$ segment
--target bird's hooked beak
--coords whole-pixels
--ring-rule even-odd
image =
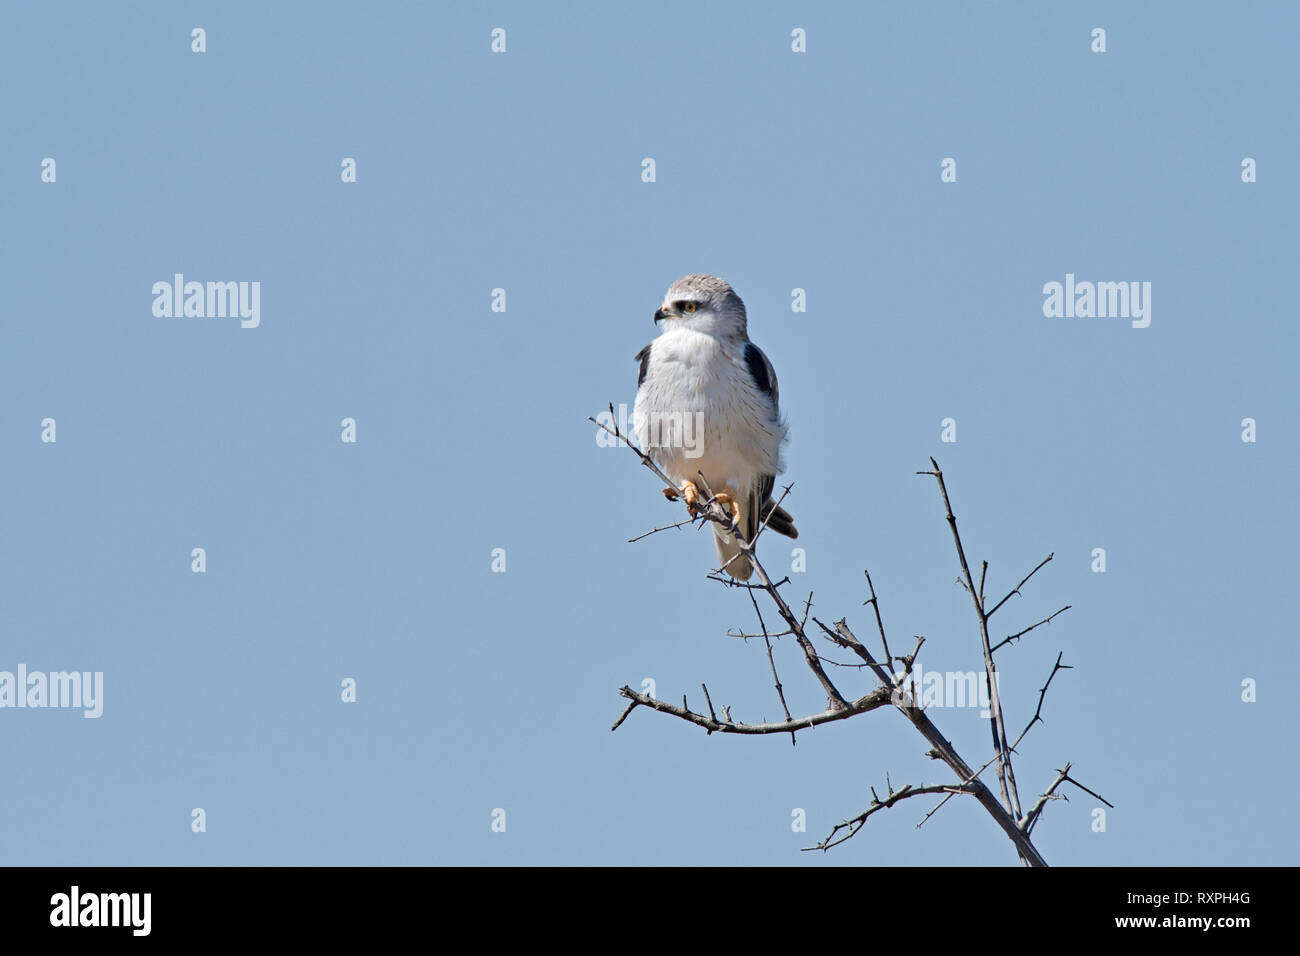
[[[681,317],[681,313],[667,310],[661,307],[654,313],[654,323],[657,324],[667,318],[677,318]]]

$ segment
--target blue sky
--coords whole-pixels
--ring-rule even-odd
[[[623,683],[698,703],[701,681],[742,720],[779,713],[764,651],[724,635],[754,625],[746,599],[707,580],[713,547],[693,530],[626,539],[681,517],[627,451],[599,447],[585,416],[635,397],[635,353],[656,333],[650,317],[671,280],[693,271],[725,275],[748,305],[751,335],[774,361],[792,436],[785,455],[807,571],[792,574],[791,595],[870,634],[863,568],[870,568],[895,648],[925,634],[924,667],[962,672],[980,667],[977,634],[933,481],[912,473],[939,459],[971,560],[990,560],[989,591],[1003,593],[1051,551],[1056,557],[994,620],[1006,635],[1069,603],[1072,609],[1000,658],[1009,724],[1024,726],[1059,650],[1074,669],[1059,675],[1017,765],[1022,796],[1036,794],[1063,764],[1116,805],[1095,833],[1090,796],[1051,805],[1034,838],[1052,864],[1295,864],[1300,831],[1276,795],[1293,791],[1297,425],[1295,292],[1297,13],[1293,5],[783,4],[321,4],[308,13],[282,4],[11,5],[0,32],[6,115],[0,158],[6,301],[0,333],[0,445],[4,453],[0,671],[102,671],[104,712],[0,708],[8,785],[0,790],[0,861],[19,864],[1015,864],[1011,846],[977,805],[955,801],[916,831],[930,801],[906,801],[829,856],[797,852],[867,805],[871,785],[948,782],[904,719],[885,710],[788,739],[709,736],[672,718],[639,710],[613,735]],[[195,281],[260,281],[262,321],[155,317],[151,287],[178,272]],[[1151,283],[1151,323],[1045,317],[1043,288],[1066,278]],[[932,715],[971,763],[988,759],[988,728],[970,708]],[[813,714],[825,699],[785,641],[776,654],[792,711]],[[783,575],[794,545],[771,535],[759,555]],[[839,675],[846,694],[870,689],[858,675]],[[356,159],[357,183],[340,182],[343,158]],[[1093,28],[1107,30],[1107,52],[1090,51]]]

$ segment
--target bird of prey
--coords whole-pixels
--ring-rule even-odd
[[[725,279],[695,273],[673,282],[653,318],[662,333],[635,356],[640,365],[633,423],[642,448],[677,486],[663,491],[669,499],[683,498],[692,514],[698,514],[706,503],[703,489],[697,487],[698,473],[703,475],[717,502],[729,509],[734,521],[730,529],[711,521],[719,565],[738,581],[748,580],[754,568],[740,549],[737,532],[749,543],[762,525],[791,538],[798,537],[791,515],[772,501],[775,476],[785,470],[780,453],[788,431],[779,414],[777,376],[767,356],[748,338],[745,305]]]

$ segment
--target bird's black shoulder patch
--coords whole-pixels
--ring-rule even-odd
[[[647,374],[650,357],[651,345],[648,345],[641,349],[634,358],[640,362],[640,367],[638,377],[638,388],[644,383]]]
[[[770,396],[772,392],[772,385],[768,376],[766,363],[762,354],[758,347],[752,343],[747,343],[744,352],[744,359],[749,372],[757,387],[760,391]]]

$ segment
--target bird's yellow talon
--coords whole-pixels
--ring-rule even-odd
[[[715,501],[729,510],[734,524],[739,521],[740,512],[739,503],[729,494],[725,492],[719,492],[715,497]]]
[[[681,490],[681,495],[685,501],[689,512],[694,516],[703,512],[703,508],[700,503],[700,498],[699,493],[694,483],[690,481],[684,481]]]

